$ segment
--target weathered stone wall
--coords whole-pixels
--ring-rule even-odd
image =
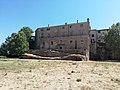
[[[48,57],[60,57],[70,54],[68,53],[67,53],[55,51],[51,50],[53,51],[49,50],[30,50],[29,53],[36,55]]]
[[[50,26],[42,28],[38,28],[36,31],[36,49],[41,49],[39,50],[47,49],[51,49],[56,50],[54,49],[62,50],[66,50],[64,51],[72,49],[80,50],[79,53],[81,53],[86,56],[87,56],[88,60],[89,58],[89,50],[90,42],[89,35],[90,29],[89,20],[88,22],[84,22],[78,23],[79,22],[72,24],[68,24],[57,26],[51,26],[50,28]]]
[[[109,32],[107,30],[109,29],[105,29],[99,30],[93,29],[95,30],[91,30],[90,33],[90,40],[91,38],[90,43],[90,52],[91,56],[90,54],[91,58],[91,59],[95,59],[98,60],[96,59],[100,60],[101,59],[102,60],[107,58],[105,58],[107,55],[105,49],[105,43],[104,39],[105,35]]]

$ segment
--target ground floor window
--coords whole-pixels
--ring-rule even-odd
[[[59,48],[62,49],[62,47]]]

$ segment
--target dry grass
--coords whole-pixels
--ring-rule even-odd
[[[118,62],[105,62],[81,61],[80,62],[76,61],[61,61],[55,60],[57,61],[49,60],[35,60],[15,59],[7,59],[3,58],[5,59],[0,59],[0,90],[119,90],[120,86],[120,63]]]

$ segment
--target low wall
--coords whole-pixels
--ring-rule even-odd
[[[29,53],[31,54],[43,56],[48,57],[60,57],[61,55],[61,57],[69,54],[67,53],[61,52],[48,50],[30,50]]]
[[[70,50],[66,49],[68,50],[30,50],[29,53],[36,55],[44,56],[49,57],[60,57],[71,54],[79,54],[84,55],[84,53],[80,53],[80,50],[74,49],[68,49]]]

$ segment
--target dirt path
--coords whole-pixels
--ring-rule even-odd
[[[39,61],[34,63],[30,63],[31,67],[27,67],[24,69],[4,70],[0,70],[0,90],[120,90],[120,63],[108,63],[90,62],[86,62],[64,61]],[[24,66],[26,65],[25,63]]]

